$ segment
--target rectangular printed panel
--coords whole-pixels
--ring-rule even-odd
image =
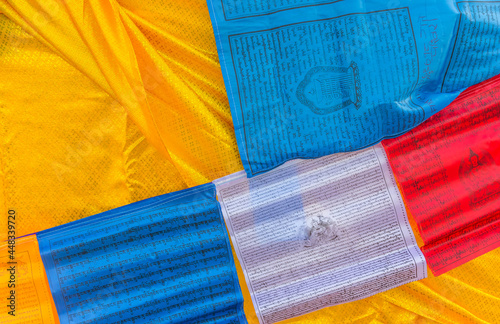
[[[378,146],[355,153],[337,154],[313,160],[299,160],[288,163],[266,174],[249,179],[241,172],[215,181],[224,216],[243,269],[261,323],[272,323],[317,310],[321,308],[360,299],[426,276],[426,263],[417,245],[405,213],[405,209],[383,149]]]
[[[209,184],[149,199],[45,231],[39,234],[40,247],[61,323],[115,323],[125,319],[131,323],[184,323],[194,321],[202,323],[246,323],[242,308],[242,298],[232,257],[231,250],[215,193],[214,185]]]
[[[425,242],[423,251],[434,274],[439,275],[500,246],[500,77],[495,77],[466,91],[452,104],[420,126],[401,137],[383,142],[395,174],[401,186],[409,208],[419,227],[421,235]]]
[[[500,53],[497,49],[500,26],[497,19],[500,12],[498,2],[484,1],[458,2],[449,0],[411,1],[407,0],[397,1],[398,6],[380,1],[344,1],[327,3],[313,0],[300,1],[301,6],[292,6],[290,1],[270,2],[267,6],[257,2],[208,0],[222,71],[225,81],[241,158],[246,172],[249,177],[271,170],[289,160],[300,158],[314,158],[338,152],[354,151],[373,145],[385,138],[396,137],[415,127],[450,103],[466,88],[500,72]],[[243,19],[228,19],[227,15],[233,9],[235,16],[269,10],[266,14],[247,16]],[[274,10],[291,5],[289,10]]]

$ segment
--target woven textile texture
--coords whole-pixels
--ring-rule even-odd
[[[190,187],[242,170],[207,7],[204,0],[79,0],[0,1],[0,170],[0,206],[2,215],[7,215],[7,208],[15,208],[18,215],[17,234],[22,235],[52,227],[149,197]],[[500,281],[496,270],[500,267],[500,253],[497,249],[437,278],[432,277],[359,301],[329,308],[287,321],[293,323],[494,323],[500,318]],[[241,269],[237,266],[245,301],[245,312],[250,323],[257,321]],[[0,227],[5,228],[6,217],[0,217]]]

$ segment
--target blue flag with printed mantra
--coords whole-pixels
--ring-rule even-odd
[[[241,158],[247,175],[251,177],[274,168],[289,160],[299,158],[314,158],[338,152],[354,151],[374,144],[385,138],[395,137],[415,127],[453,101],[464,89],[500,73],[500,1],[464,1],[444,0],[410,1],[351,0],[347,1],[315,0],[258,1],[246,0],[207,0],[211,17]]]
[[[215,187],[212,183],[152,198],[47,230],[38,234],[39,246],[60,320],[62,324],[87,323],[247,323],[243,311],[243,302],[226,230],[222,218],[219,205],[215,197]]]

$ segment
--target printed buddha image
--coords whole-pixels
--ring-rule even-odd
[[[471,194],[470,199],[470,203],[472,207],[478,207],[493,199],[498,199],[500,194],[500,175],[491,171],[491,168],[495,166],[495,162],[491,155],[486,151],[474,151],[470,148],[469,153],[469,157],[461,162],[459,169],[459,176],[466,189]]]
[[[311,68],[297,88],[296,95],[299,101],[317,114],[327,114],[347,107],[352,105],[358,109],[361,105],[361,91],[359,73],[359,69],[353,61],[348,68],[321,66]]]
[[[334,220],[330,217],[323,215],[318,215],[306,219],[306,221],[304,225],[301,229],[304,247],[314,247],[322,244],[329,241],[335,240],[338,236],[338,232],[336,224]]]

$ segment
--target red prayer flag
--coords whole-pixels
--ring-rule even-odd
[[[500,246],[500,75],[465,91],[450,105],[415,129],[400,137],[383,141],[393,170],[401,186],[409,208],[418,225],[420,233],[425,243],[422,250],[433,273],[439,275]]]

